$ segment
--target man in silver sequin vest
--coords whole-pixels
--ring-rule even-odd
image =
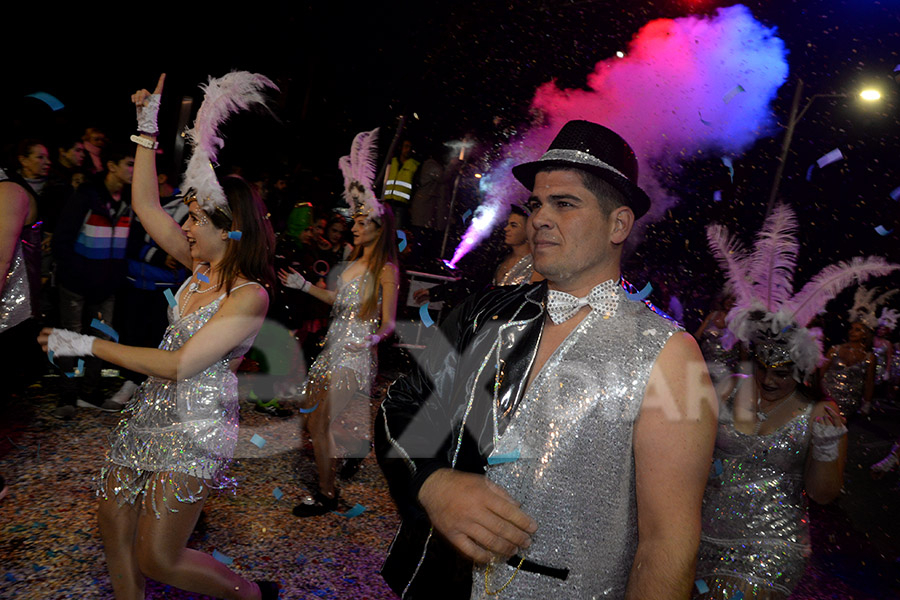
[[[442,340],[430,346],[413,372],[391,385],[375,426],[377,455],[403,520],[381,573],[395,592],[404,599],[435,598],[689,598],[700,531],[700,507],[715,438],[716,402],[704,361],[693,338],[651,307],[623,291],[620,270],[621,252],[635,219],[646,213],[651,201],[637,185],[637,161],[629,145],[610,129],[584,121],[568,122],[540,160],[513,168],[514,176],[532,191],[526,228],[534,251],[534,267],[547,281],[493,289],[470,298],[441,324]]]

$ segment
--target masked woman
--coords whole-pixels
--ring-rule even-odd
[[[740,592],[745,599],[770,600],[787,598],[802,576],[810,550],[806,498],[823,504],[832,501],[841,491],[846,450],[846,426],[833,400],[817,401],[806,384],[822,357],[818,333],[805,327],[842,288],[866,277],[884,275],[896,267],[878,258],[860,259],[827,267],[794,295],[792,279],[799,244],[796,239],[796,218],[791,210],[779,204],[768,217],[749,257],[722,226],[711,226],[708,231],[711,246],[728,275],[728,281],[735,295],[735,305],[726,318],[727,326],[737,339],[747,344],[755,368],[751,377],[732,376],[720,384],[719,426],[711,472],[703,500],[701,542],[696,576],[710,589],[696,597],[728,600]]]
[[[111,446],[99,479],[99,523],[112,584],[117,600],[143,598],[146,577],[192,592],[228,599],[278,598],[275,583],[247,581],[208,554],[185,547],[211,489],[233,487],[234,481],[224,475],[237,441],[239,411],[235,370],[263,324],[269,302],[266,287],[274,283],[273,261],[274,239],[263,203],[247,183],[237,177],[218,180],[211,166],[222,143],[215,129],[233,111],[264,102],[261,90],[274,86],[267,78],[250,73],[236,72],[208,82],[205,99],[190,135],[194,150],[186,172],[184,188],[190,215],[182,228],[160,207],[155,163],[156,121],[164,75],[152,95],[144,89],[131,96],[138,110],[138,131],[133,184],[133,207],[145,228],[161,248],[193,272],[170,302],[169,324],[159,348],[132,347],[63,330],[45,329],[39,341],[54,356],[94,356],[149,376],[125,407],[126,416],[110,434]]]

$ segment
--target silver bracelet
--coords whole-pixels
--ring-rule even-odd
[[[149,139],[145,137],[136,135],[131,135],[130,140],[135,143],[147,149],[154,150],[158,148],[158,141]]]

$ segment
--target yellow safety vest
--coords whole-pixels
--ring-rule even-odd
[[[420,164],[417,160],[411,158],[406,160],[401,166],[398,159],[396,157],[392,159],[385,186],[384,199],[409,204],[412,192],[412,184],[413,178]]]

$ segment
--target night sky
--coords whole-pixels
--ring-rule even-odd
[[[453,2],[331,3],[242,3],[238,10],[156,5],[140,17],[128,3],[99,8],[36,6],[8,10],[3,42],[5,61],[0,115],[5,145],[25,134],[51,138],[58,130],[96,124],[116,139],[127,140],[135,122],[127,96],[140,87],[153,87],[160,71],[168,72],[161,123],[164,144],[176,136],[178,99],[185,95],[198,96],[197,83],[235,68],[259,71],[276,81],[283,91],[274,104],[277,117],[247,116],[225,130],[229,138],[221,162],[240,163],[259,172],[311,173],[321,182],[308,193],[333,197],[341,191],[336,159],[346,153],[355,132],[381,126],[384,153],[400,115],[406,115],[418,150],[423,153],[470,132],[478,141],[482,159],[510,130],[530,123],[529,105],[537,86],[554,79],[560,88],[582,88],[596,63],[623,49],[643,25],[654,19],[710,14],[732,2],[694,1],[460,1]],[[798,77],[804,80],[806,95],[854,92],[860,85],[877,83],[885,97],[877,106],[863,107],[852,98],[818,98],[797,127],[780,193],[800,214],[802,247],[797,279],[801,284],[828,262],[863,254],[879,254],[900,263],[898,207],[888,194],[900,185],[898,87],[893,71],[900,62],[900,0],[872,2],[846,0],[814,2],[744,2],[756,18],[785,40],[790,75],[771,106],[778,123],[785,124]],[[646,240],[628,259],[625,269],[636,285],[673,279],[698,297],[686,303],[700,307],[719,284],[717,269],[706,248],[704,226],[713,220],[725,223],[747,239],[760,227],[784,132],[777,127],[774,137],[763,138],[734,162],[734,182],[718,156],[710,153],[694,156],[664,183],[681,201],[664,220],[649,227]],[[847,159],[817,171],[806,181],[807,169],[818,157],[839,146]],[[50,92],[67,106],[56,113],[24,95],[36,91]],[[879,224],[898,233],[882,237],[873,229]],[[463,208],[478,204],[471,192],[463,200]],[[874,283],[898,286],[898,277]],[[722,190],[722,201],[713,201],[714,190]]]

